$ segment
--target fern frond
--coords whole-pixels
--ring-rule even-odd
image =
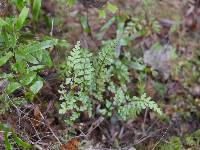
[[[62,88],[59,92],[61,95],[59,100],[61,100],[62,101],[61,106],[60,110],[59,108],[59,113],[62,114],[69,113],[69,118],[66,120],[69,125],[73,123],[77,119],[80,117],[80,113],[86,111],[88,112],[90,118],[92,114],[92,105],[87,94],[83,92],[79,92],[78,96],[77,94],[76,96],[73,92],[69,92]]]
[[[158,106],[154,101],[153,102],[149,96],[148,98],[145,92],[141,97],[139,97],[133,96],[132,98],[130,97],[129,96],[126,91],[127,91],[127,89],[123,89],[123,87],[118,87],[112,82],[111,82],[108,88],[109,91],[115,94],[114,95],[114,96],[112,104],[116,109],[117,111],[117,115],[124,120],[126,120],[130,118],[136,118],[141,111],[147,108],[151,109],[152,110],[157,113],[157,114],[162,115],[162,112]]]
[[[129,99],[130,102],[123,106],[123,107],[121,106],[119,107],[118,112],[121,117],[125,120],[127,120],[129,118],[134,118],[143,110],[148,108],[152,110],[158,114],[161,115],[163,114],[161,110],[158,106],[154,101],[153,102],[149,96],[148,98],[145,92],[141,97],[137,97],[135,96]]]
[[[104,91],[105,82],[108,80],[109,82],[111,75],[111,70],[109,70],[109,66],[113,63],[114,59],[115,51],[114,51],[117,46],[118,42],[119,41],[115,41],[105,45],[101,50],[98,55],[96,59],[96,61],[94,65],[95,71],[95,91],[96,95],[95,95],[98,99],[102,99],[101,93]]]
[[[151,100],[151,97],[147,97],[146,93],[144,93],[140,98],[142,102],[144,102],[145,107],[150,109],[159,114],[160,115],[162,115],[163,114],[161,110],[158,106],[156,102]]]
[[[117,59],[114,63],[115,57],[115,53],[114,49],[116,48],[117,40],[104,46],[98,55],[92,63],[92,54],[88,51],[80,47],[80,42],[78,42],[70,53],[67,59],[67,76],[65,84],[61,85],[60,95],[60,99],[62,102],[60,110],[60,113],[69,115],[68,116],[67,122],[71,124],[78,118],[80,117],[81,112],[87,112],[91,117],[94,104],[93,101],[94,96],[99,102],[101,106],[100,108],[96,109],[96,111],[108,117],[115,115],[124,120],[131,118],[135,118],[142,110],[148,108],[158,113],[159,114],[163,114],[157,104],[144,94],[140,97],[130,97],[126,86],[126,82],[129,81],[128,67]],[[120,84],[121,85],[114,83],[111,79],[112,74],[119,80]]]
[[[90,86],[93,80],[93,75],[94,69],[91,62],[91,58],[92,54],[87,51],[86,49],[82,49],[80,46],[80,42],[77,42],[77,43],[71,52],[69,57],[68,58],[67,62],[69,69],[69,77],[71,77],[73,82],[79,85],[85,90]]]
[[[88,93],[90,90],[92,84],[94,71],[91,61],[91,56],[93,55],[86,50],[81,48],[80,46],[80,42],[77,42],[77,43],[73,49],[70,53],[69,57],[67,59],[67,77],[65,81],[65,84],[61,85],[61,90],[59,90],[60,95],[60,99],[62,102],[61,107],[59,111],[61,114],[70,113],[70,117],[66,120],[68,124],[72,124],[80,115],[81,112],[87,111],[90,117],[92,113],[92,105],[90,100],[89,99]]]
[[[116,76],[120,83],[122,85],[127,84],[125,83],[129,81],[129,76],[128,67],[120,61],[119,60],[115,62],[113,69],[113,74]]]

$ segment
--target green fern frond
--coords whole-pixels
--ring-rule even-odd
[[[140,97],[140,101],[144,102],[145,107],[150,109],[157,113],[157,114],[162,115],[163,114],[161,110],[158,106],[156,102],[151,100],[151,97],[147,97],[146,93],[145,93]]]
[[[64,89],[64,86],[60,86],[63,88],[58,92],[61,94],[59,101],[60,100],[62,101],[61,106],[60,110],[59,108],[59,113],[62,114],[69,113],[69,117],[66,121],[68,125],[70,125],[80,117],[81,112],[85,112],[84,111],[88,112],[89,117],[91,117],[92,113],[92,105],[87,94],[83,92],[79,92],[78,94],[75,94],[72,92],[71,91],[69,92]]]
[[[159,114],[163,114],[157,104],[144,94],[140,97],[130,97],[126,84],[129,80],[129,76],[128,67],[119,60],[114,61],[115,59],[115,52],[114,50],[117,46],[118,42],[114,41],[104,46],[92,63],[92,54],[88,51],[80,47],[80,42],[78,42],[70,53],[67,59],[67,77],[65,83],[61,86],[60,95],[60,99],[62,102],[60,110],[60,114],[67,114],[68,116],[67,123],[70,124],[74,123],[80,116],[81,112],[87,112],[91,117],[94,104],[94,100],[99,100],[100,108],[93,109],[103,115],[110,118],[113,115],[117,115],[120,119],[126,120],[130,118],[136,118],[141,111],[147,108],[151,109]],[[112,75],[119,80],[120,84],[114,83],[111,79]]]
[[[104,91],[105,82],[108,80],[109,81],[112,74],[111,73],[111,69],[110,71],[109,66],[114,62],[115,48],[117,47],[118,41],[115,41],[105,45],[101,50],[98,55],[96,59],[96,61],[94,65],[95,71],[95,91],[96,95],[95,95],[98,99],[102,99],[101,93]]]
[[[161,110],[158,106],[154,101],[153,102],[149,96],[148,98],[145,92],[141,97],[137,97],[135,96],[129,99],[130,102],[123,106],[123,107],[121,106],[119,107],[118,112],[121,117],[125,120],[127,120],[129,118],[134,118],[143,110],[149,108],[151,110],[152,110],[158,114],[161,115],[163,114]]]
[[[117,78],[121,85],[127,84],[126,83],[129,81],[129,77],[128,66],[127,66],[120,61],[118,61],[120,60],[116,61],[113,67],[113,73]]]
[[[127,89],[122,87],[118,87],[112,82],[110,82],[108,89],[110,92],[114,93],[114,95],[112,105],[116,108],[118,116],[124,120],[126,120],[130,118],[136,118],[141,111],[147,108],[151,109],[152,110],[157,113],[157,114],[162,115],[162,113],[160,109],[157,104],[153,101],[152,101],[150,97],[147,97],[146,93],[145,93],[140,97],[133,96],[131,99],[127,93]]]
[[[77,42],[77,43],[71,52],[69,57],[68,58],[67,62],[69,69],[69,77],[73,80],[71,80],[72,82],[77,84],[83,88],[85,90],[90,86],[93,80],[93,75],[94,69],[91,62],[91,58],[92,54],[87,51],[86,49],[82,49],[80,46],[80,42]]]
[[[87,51],[86,49],[82,49],[80,46],[80,42],[77,42],[77,43],[70,53],[69,57],[67,59],[67,77],[65,81],[65,84],[61,85],[61,90],[59,90],[60,95],[60,99],[62,102],[61,107],[59,111],[61,114],[70,113],[70,117],[66,120],[67,124],[71,124],[78,119],[81,113],[82,112],[87,111],[90,117],[92,113],[92,105],[90,100],[89,99],[88,93],[90,90],[93,80],[94,73],[94,69],[91,62],[91,58],[92,54]]]

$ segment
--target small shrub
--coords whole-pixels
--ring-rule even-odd
[[[24,101],[24,97],[27,100],[33,100],[33,99],[43,86],[43,82],[44,82],[43,78],[38,74],[46,68],[51,68],[53,65],[50,55],[47,49],[59,44],[59,40],[55,39],[51,37],[40,40],[35,40],[35,37],[31,37],[27,38],[28,33],[24,31],[25,26],[32,21],[29,17],[30,12],[25,1],[12,1],[15,5],[17,9],[20,10],[20,14],[17,16],[12,16],[8,17],[0,18],[0,70],[6,70],[0,72],[0,93],[4,93],[0,97],[0,104],[1,102],[0,108],[2,113],[9,109],[11,103],[8,100],[8,94],[11,99],[18,99],[16,93],[12,94],[16,91],[18,91],[17,93],[21,93],[19,97]],[[34,10],[32,14],[35,18],[34,21],[38,21],[39,12],[40,6],[41,1],[35,0],[34,3]],[[4,104],[7,107],[3,107]]]

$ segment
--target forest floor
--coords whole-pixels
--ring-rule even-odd
[[[130,52],[131,57],[135,57],[143,60],[150,70],[153,69],[157,71],[155,76],[151,71],[145,78],[145,86],[146,93],[156,101],[165,115],[164,117],[157,117],[153,112],[146,110],[136,119],[118,123],[113,125],[110,120],[104,120],[100,117],[82,122],[81,126],[77,123],[71,129],[66,128],[65,124],[58,112],[59,104],[59,93],[57,92],[62,81],[57,75],[57,64],[64,61],[64,54],[74,46],[78,40],[81,42],[82,47],[90,49],[95,53],[103,41],[110,39],[115,38],[119,23],[117,19],[113,21],[112,17],[126,16],[125,22],[126,26],[134,17],[140,16],[143,11],[138,0],[117,0],[112,2],[119,8],[115,15],[108,13],[105,19],[99,18],[97,10],[93,8],[86,9],[82,4],[78,3],[71,8],[67,7],[63,1],[53,0],[45,0],[42,4],[42,14],[54,19],[52,24],[47,28],[44,20],[41,19],[38,25],[37,37],[52,33],[56,38],[65,39],[70,43],[69,49],[52,49],[51,54],[55,64],[54,68],[46,70],[40,74],[46,79],[45,85],[35,100],[22,107],[14,107],[8,112],[0,116],[1,122],[10,124],[15,131],[24,138],[35,144],[36,149],[59,149],[64,150],[91,149],[121,149],[130,150],[139,149],[150,150],[159,149],[174,150],[185,149],[196,150],[200,149],[200,47],[200,0],[190,0],[186,1],[178,0],[166,0],[156,1],[147,11],[151,12],[146,16],[149,20],[156,19],[161,27],[159,33],[154,32],[150,25],[146,25],[145,34],[137,37],[121,48],[122,52]],[[84,21],[80,22],[81,18],[85,19],[88,23],[90,32],[84,32]],[[134,79],[138,80],[139,74],[137,72],[130,72]],[[157,48],[161,51],[157,53],[152,50],[152,46]],[[175,53],[171,52],[171,47],[175,48]],[[129,85],[135,90],[134,83]],[[161,44],[157,47],[156,42]],[[66,144],[61,144],[64,140]]]

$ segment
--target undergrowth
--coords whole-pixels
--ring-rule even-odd
[[[66,51],[66,57],[63,63],[56,67],[51,56],[53,49],[58,47],[67,47],[67,41],[57,39],[52,36],[54,28],[54,20],[47,15],[43,18],[51,31],[50,35],[41,37],[38,32],[40,27],[39,20],[42,0],[10,0],[8,4],[14,7],[14,11],[1,16],[0,21],[0,114],[5,114],[15,108],[37,101],[41,102],[40,92],[48,81],[40,74],[55,67],[58,74],[62,74],[63,79],[59,88],[54,91],[58,101],[54,102],[61,105],[55,112],[59,112],[62,117],[52,116],[59,120],[61,118],[66,122],[67,130],[73,128],[73,125],[101,118],[107,120],[111,120],[114,118],[123,123],[136,119],[146,110],[150,110],[154,112],[159,116],[164,115],[157,103],[144,88],[146,88],[147,72],[151,72],[150,79],[154,72],[152,68],[143,64],[143,60],[134,58],[128,51],[132,41],[134,43],[130,48],[135,49],[138,43],[144,46],[143,42],[136,42],[140,39],[143,39],[161,34],[162,28],[157,18],[152,17],[155,1],[145,0],[141,1],[142,10],[137,16],[127,13],[122,14],[114,3],[105,0],[104,2],[92,1],[96,3],[86,3],[82,0],[67,0],[67,4],[73,7],[77,1],[83,4],[84,8],[97,8],[99,19],[110,17],[109,15],[116,14],[101,27],[98,33],[94,35],[89,33],[93,32],[90,27],[90,23],[87,17],[81,16],[79,20],[84,32],[91,36],[95,36],[91,38],[97,40],[103,43],[98,52],[94,53],[90,49],[82,48],[81,42],[77,42],[72,50],[68,54]],[[6,149],[11,149],[17,145],[24,148],[29,148],[33,146],[21,140],[12,128],[4,124],[0,124],[0,128]],[[171,146],[164,145],[161,149],[178,149],[183,148],[179,138],[175,137],[170,140]],[[116,27],[116,33],[112,38],[113,40],[105,40],[104,35],[110,30],[111,26]],[[187,137],[186,142],[191,147],[199,145],[199,138],[195,137]],[[185,83],[185,89],[190,89],[189,81]],[[38,110],[40,119],[45,119],[41,117],[42,111]],[[163,97],[162,90],[158,85],[158,89]],[[195,69],[189,66],[192,64],[184,64],[189,68]],[[49,103],[47,113],[51,107]],[[138,50],[142,51],[139,45]],[[59,142],[59,138],[54,135]],[[199,77],[195,75],[195,79]],[[65,132],[62,134],[69,134]]]

